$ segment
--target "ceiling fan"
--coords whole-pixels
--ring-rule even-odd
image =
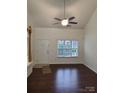
[[[64,1],[64,18],[63,19],[59,18],[57,18],[55,17],[54,19],[60,22],[54,23],[55,24],[61,24],[63,26],[68,27],[72,26],[69,24],[78,24],[78,22],[71,21],[76,18],[74,16],[69,18],[66,18],[65,15],[65,0]]]

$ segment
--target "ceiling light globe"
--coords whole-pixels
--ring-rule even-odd
[[[67,26],[68,24],[68,19],[63,19],[61,22],[61,23],[63,26]]]

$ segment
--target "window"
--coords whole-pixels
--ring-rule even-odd
[[[74,40],[58,40],[57,51],[57,56],[60,57],[77,57],[78,55],[78,41]]]

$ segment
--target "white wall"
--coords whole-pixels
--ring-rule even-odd
[[[97,12],[95,11],[92,16],[85,28],[85,33],[84,48],[84,64],[94,71],[97,72]]]
[[[35,42],[37,42],[37,39],[45,39],[49,40],[50,43],[49,48],[49,63],[51,64],[58,63],[56,64],[69,63],[81,63],[83,60],[83,54],[84,50],[83,52],[84,47],[83,47],[84,31],[81,29],[72,29],[56,28],[35,28],[33,29],[32,40],[33,38],[32,42],[32,46],[33,50],[32,49],[33,55],[33,62],[37,63],[36,62],[35,57],[37,54],[35,54]],[[59,40],[60,39],[69,39],[73,40],[75,39],[79,41],[79,57],[75,58],[59,58],[55,57],[57,56],[57,40]]]

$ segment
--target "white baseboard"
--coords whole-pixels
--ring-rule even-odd
[[[43,64],[45,63],[41,64],[43,63],[39,64],[38,64],[34,62],[33,64],[33,68],[41,68],[45,65],[54,64],[82,64],[89,68],[89,70],[90,68],[93,72],[98,73],[90,67],[88,65],[84,64],[83,60],[82,62],[52,62],[48,64]]]
[[[82,64],[84,62],[52,62],[48,64],[47,62],[46,64],[42,63],[40,64],[34,63],[34,67],[32,68],[41,68],[45,65],[54,64]]]
[[[49,63],[52,64],[81,64],[83,62],[51,62],[53,63]]]
[[[45,63],[47,64],[41,63],[42,64],[37,63],[39,64],[35,63],[33,64],[35,65],[39,65],[37,64],[41,65],[54,64],[82,64],[84,62],[53,62],[49,63]]]
[[[83,63],[82,64],[84,65],[95,73],[97,74],[97,71],[96,71],[89,66]]]

